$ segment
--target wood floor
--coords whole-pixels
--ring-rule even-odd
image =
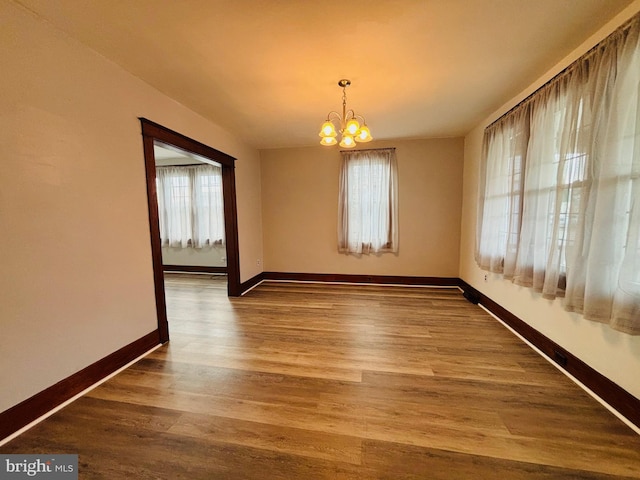
[[[78,453],[81,479],[507,479],[599,479],[640,478],[640,437],[478,307],[468,303],[457,289],[263,283],[242,298],[226,298],[225,282],[211,277],[169,275],[166,284],[171,342],[2,448],[0,453]]]

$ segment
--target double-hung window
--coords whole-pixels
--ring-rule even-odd
[[[338,249],[340,253],[366,254],[398,251],[397,163],[394,148],[342,152],[342,163],[340,177],[338,224]]]

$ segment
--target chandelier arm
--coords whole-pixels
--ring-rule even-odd
[[[349,120],[353,118],[356,118],[357,116],[354,111],[355,110],[349,109],[350,110],[346,111],[344,119],[345,121],[345,123]]]
[[[337,119],[338,121],[342,121],[342,118],[338,112],[334,111],[330,111],[327,116],[327,121],[330,121],[334,119]],[[330,115],[334,115],[334,118],[332,119]]]
[[[332,123],[335,119],[337,122],[338,129],[341,133],[344,128],[346,120],[345,119],[343,115],[342,117],[339,113],[335,111],[331,111],[327,116],[327,121],[332,121]],[[332,117],[333,114],[333,119]]]

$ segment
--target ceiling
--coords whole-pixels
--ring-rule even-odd
[[[324,1],[296,0],[14,0],[182,104],[236,134],[256,148],[294,147],[319,144],[318,129],[330,110],[340,110],[342,91],[336,84],[340,78],[349,78],[353,84],[347,89],[348,107],[365,116],[375,139],[448,137],[464,135],[476,124],[538,78],[628,4],[632,0],[378,0]]]
[[[154,159],[157,166],[186,165],[198,164],[199,163],[221,166],[221,164],[219,163],[191,152],[186,151],[174,146],[166,145],[154,142]]]

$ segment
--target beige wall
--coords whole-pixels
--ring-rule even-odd
[[[0,159],[0,226],[2,230],[0,290],[0,407],[1,412],[157,328],[156,319],[141,130],[138,117],[146,117],[238,158],[236,167],[241,275],[243,281],[262,271],[247,259],[261,257],[260,161],[258,152],[87,48],[65,36],[14,3],[0,0]]]
[[[265,150],[261,151],[264,234],[265,270],[283,272],[324,273],[457,277],[458,271],[463,145],[462,139],[433,139],[368,143],[367,148],[396,147],[399,183],[399,253],[357,257],[337,253],[337,210],[340,155],[339,148],[317,147]]]
[[[636,1],[626,10],[545,75],[532,84],[529,88],[493,114],[468,134],[465,141],[464,189],[461,244],[460,277],[578,357],[640,399],[640,336],[631,336],[617,332],[604,325],[584,320],[580,315],[568,313],[561,308],[560,300],[548,301],[529,289],[516,286],[497,275],[489,274],[488,282],[484,281],[485,272],[479,269],[474,262],[474,235],[476,224],[476,201],[478,178],[478,168],[484,127],[494,120],[545,82],[598,42],[634,13],[640,10],[640,1]]]
[[[210,246],[212,247],[192,248],[186,248],[162,247],[162,260],[164,265],[194,266],[217,267],[226,267],[226,246]]]

